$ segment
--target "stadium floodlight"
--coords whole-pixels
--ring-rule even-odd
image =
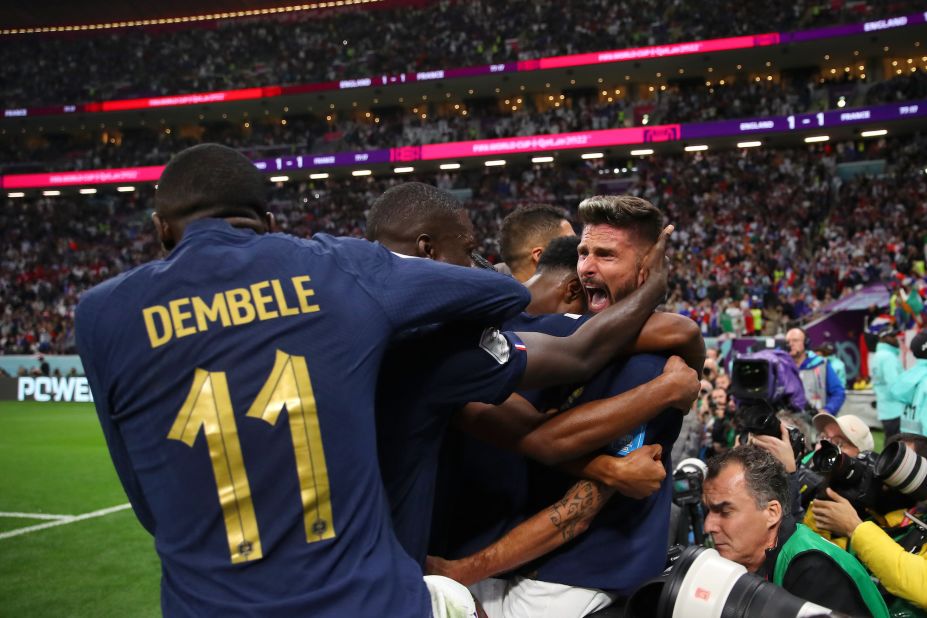
[[[455,170],[460,168],[462,166],[458,163],[446,163],[439,166],[441,170]]]
[[[872,130],[862,131],[860,135],[865,138],[872,137],[876,137],[883,136],[887,134],[887,129],[880,129],[878,130]]]
[[[550,156],[541,156],[537,157],[533,157],[531,160],[531,163],[549,163],[554,161],[554,157]]]
[[[55,196],[59,196],[61,195],[61,191],[57,190],[46,190],[44,191],[43,192],[43,196],[51,197]]]
[[[96,188],[81,188],[79,191],[80,194],[86,195],[90,195],[98,193]]]
[[[131,192],[135,191],[135,187],[133,186],[119,186],[121,187],[117,187],[117,191],[120,192]]]
[[[318,180],[330,178],[328,173],[313,173],[315,174],[310,174],[309,178],[313,180]]]
[[[631,156],[645,156],[654,154],[654,149],[637,149],[630,152]]]
[[[763,146],[761,141],[746,141],[737,143],[737,148],[751,148]]]
[[[410,173],[414,171],[414,167],[409,166],[407,167],[398,167],[393,170],[396,174]]]
[[[813,136],[807,137],[803,140],[807,143],[816,143],[829,141],[829,136],[825,135],[821,135],[819,136]]]
[[[290,180],[289,176],[283,175],[279,176],[273,176],[269,178],[270,182],[286,182]]]
[[[600,152],[594,152],[590,153],[583,153],[581,156],[582,159],[596,159],[603,158],[604,154]]]
[[[484,165],[488,167],[502,166],[506,165],[506,161],[504,160],[489,160],[484,162]]]
[[[20,198],[25,196],[25,192],[11,192],[7,194],[8,199],[9,198]]]
[[[372,174],[372,171],[368,169],[363,169],[359,170],[356,170],[352,171],[352,176],[360,177],[361,176],[368,176]]]
[[[709,149],[708,145],[693,145],[689,146],[685,146],[684,151],[688,152],[692,152],[705,151]]]

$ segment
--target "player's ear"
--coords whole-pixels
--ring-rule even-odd
[[[544,247],[535,247],[531,249],[530,257],[531,261],[534,268],[536,268],[540,258],[544,250]]]
[[[579,299],[584,297],[584,291],[579,279],[575,277],[571,277],[566,283],[564,287],[564,298],[565,302],[570,303],[574,302]]]
[[[152,220],[157,232],[159,240],[165,250],[170,251],[176,244],[176,238],[174,238],[174,232],[167,220],[162,217],[155,211],[152,215]]]
[[[436,250],[432,238],[427,234],[420,234],[416,240],[417,256],[430,259],[436,259]]]

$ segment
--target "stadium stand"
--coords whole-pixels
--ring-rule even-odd
[[[833,80],[816,75],[804,80],[781,77],[774,81],[679,85],[640,98],[609,96],[613,91],[590,93],[568,92],[549,101],[550,95],[535,93],[517,97],[514,112],[511,99],[489,99],[468,106],[420,103],[408,109],[398,108],[363,114],[348,109],[322,117],[311,114],[289,115],[284,119],[268,118],[234,123],[228,120],[175,125],[171,127],[136,127],[48,133],[41,136],[16,134],[0,144],[0,164],[14,171],[60,171],[164,164],[173,153],[200,142],[218,142],[235,147],[253,159],[292,154],[321,154],[352,150],[367,150],[423,144],[604,129],[621,127],[794,114],[862,105],[927,98],[927,71],[919,71],[881,81]]]
[[[771,320],[771,329],[812,313],[860,285],[910,273],[922,257],[927,179],[921,158],[927,142],[920,134],[891,140],[846,142],[789,149],[751,149],[647,158],[617,174],[597,161],[574,165],[540,165],[494,171],[468,171],[418,177],[466,198],[484,256],[498,261],[497,235],[502,218],[520,203],[548,202],[574,210],[581,197],[604,191],[615,180],[622,182],[626,192],[652,200],[677,226],[672,252],[674,263],[669,308],[697,319],[707,334],[721,334],[720,313],[732,306],[744,308],[759,306],[783,317],[782,323]],[[80,291],[160,254],[148,216],[153,190],[144,187],[127,199],[123,194],[103,193],[96,196],[7,199],[0,216],[4,250],[0,270],[0,302],[6,308],[0,331],[2,353],[74,352],[70,318]],[[312,183],[278,183],[273,192],[272,207],[284,230],[302,237],[320,232],[363,237],[365,210],[374,198],[399,181],[398,177],[335,179]],[[840,165],[862,161],[883,161],[884,174],[841,177]]]
[[[797,29],[904,13],[922,4],[914,1],[834,3],[773,1],[757,5],[727,0],[706,4],[689,0],[653,2],[646,0],[618,3],[601,0],[579,3],[517,1],[501,4],[485,1],[428,2],[415,11],[403,6],[379,10],[369,8],[243,20],[220,20],[188,27],[118,31],[103,35],[18,37],[0,42],[0,73],[4,84],[3,107],[42,105],[334,80],[429,69],[489,64],[538,57]]]

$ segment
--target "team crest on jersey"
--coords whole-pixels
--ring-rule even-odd
[[[507,338],[496,328],[486,328],[481,335],[480,346],[483,350],[490,354],[499,364],[504,364],[508,362],[511,352],[511,347]]]

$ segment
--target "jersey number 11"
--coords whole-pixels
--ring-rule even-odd
[[[225,524],[232,564],[262,559],[263,555],[256,518],[225,372],[211,372],[197,368],[194,374],[193,385],[168,434],[167,438],[181,441],[192,448],[201,429],[205,435]],[[317,408],[305,357],[289,355],[277,349],[273,370],[246,414],[275,425],[284,406],[287,411],[299,482],[307,544],[334,537],[329,481],[319,426]]]

